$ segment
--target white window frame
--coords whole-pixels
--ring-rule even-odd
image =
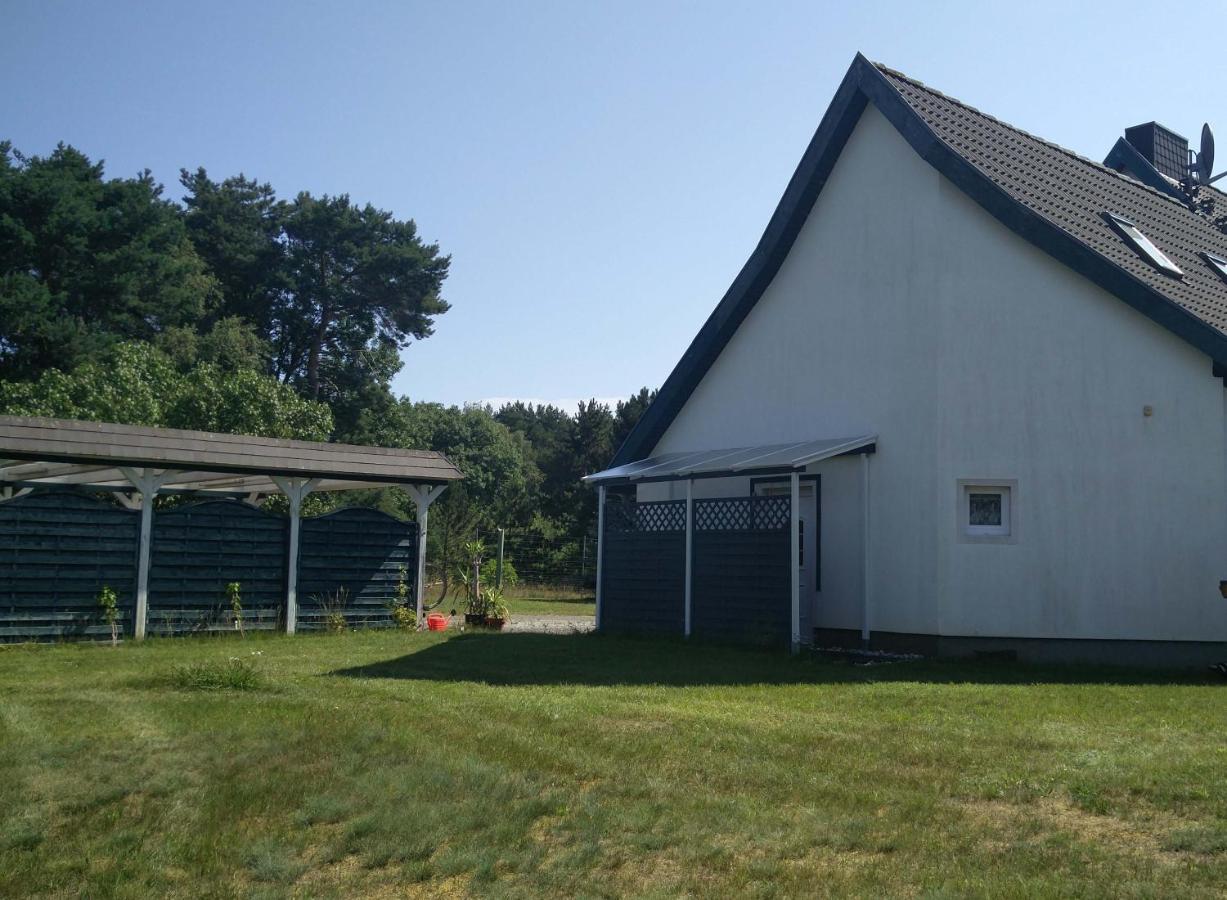
[[[957,532],[959,541],[963,543],[1016,543],[1018,539],[1018,483],[1016,479],[959,479],[957,499]],[[970,496],[977,493],[996,493],[1002,496],[1002,523],[998,526],[972,525],[970,521]]]

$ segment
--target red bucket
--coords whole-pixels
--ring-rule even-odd
[[[448,624],[447,617],[438,613],[433,613],[427,616],[427,626],[429,631],[441,631],[446,630]]]

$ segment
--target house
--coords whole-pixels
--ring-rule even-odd
[[[1028,659],[1191,664],[1223,659],[1227,633],[1227,290],[1227,236],[1212,220],[1227,213],[1227,194],[1189,182],[1187,141],[1154,123],[1129,129],[1102,165],[1032,136],[858,55],[850,67],[756,249],[606,471],[588,477],[602,496],[600,626],[722,636],[754,633],[787,641],[953,654],[1000,651]]]

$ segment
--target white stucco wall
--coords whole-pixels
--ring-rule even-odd
[[[881,438],[871,466],[871,583],[875,630],[953,635],[1201,640],[1227,640],[1227,606],[1216,586],[1227,573],[1227,425],[1224,389],[1205,356],[1009,232],[912,152],[872,105],[865,112],[778,276],[658,444],[654,453],[875,433]],[[823,592],[816,622],[830,627],[860,627],[860,469],[853,459],[823,463]],[[1006,544],[968,544],[958,540],[956,505],[959,478],[1017,479],[1017,541]]]

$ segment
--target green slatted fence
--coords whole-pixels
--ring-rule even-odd
[[[107,501],[70,490],[42,490],[0,503],[0,641],[110,636],[97,604],[97,595],[105,584],[114,589],[118,596],[122,631],[131,634],[135,589],[135,565],[140,515]]]

